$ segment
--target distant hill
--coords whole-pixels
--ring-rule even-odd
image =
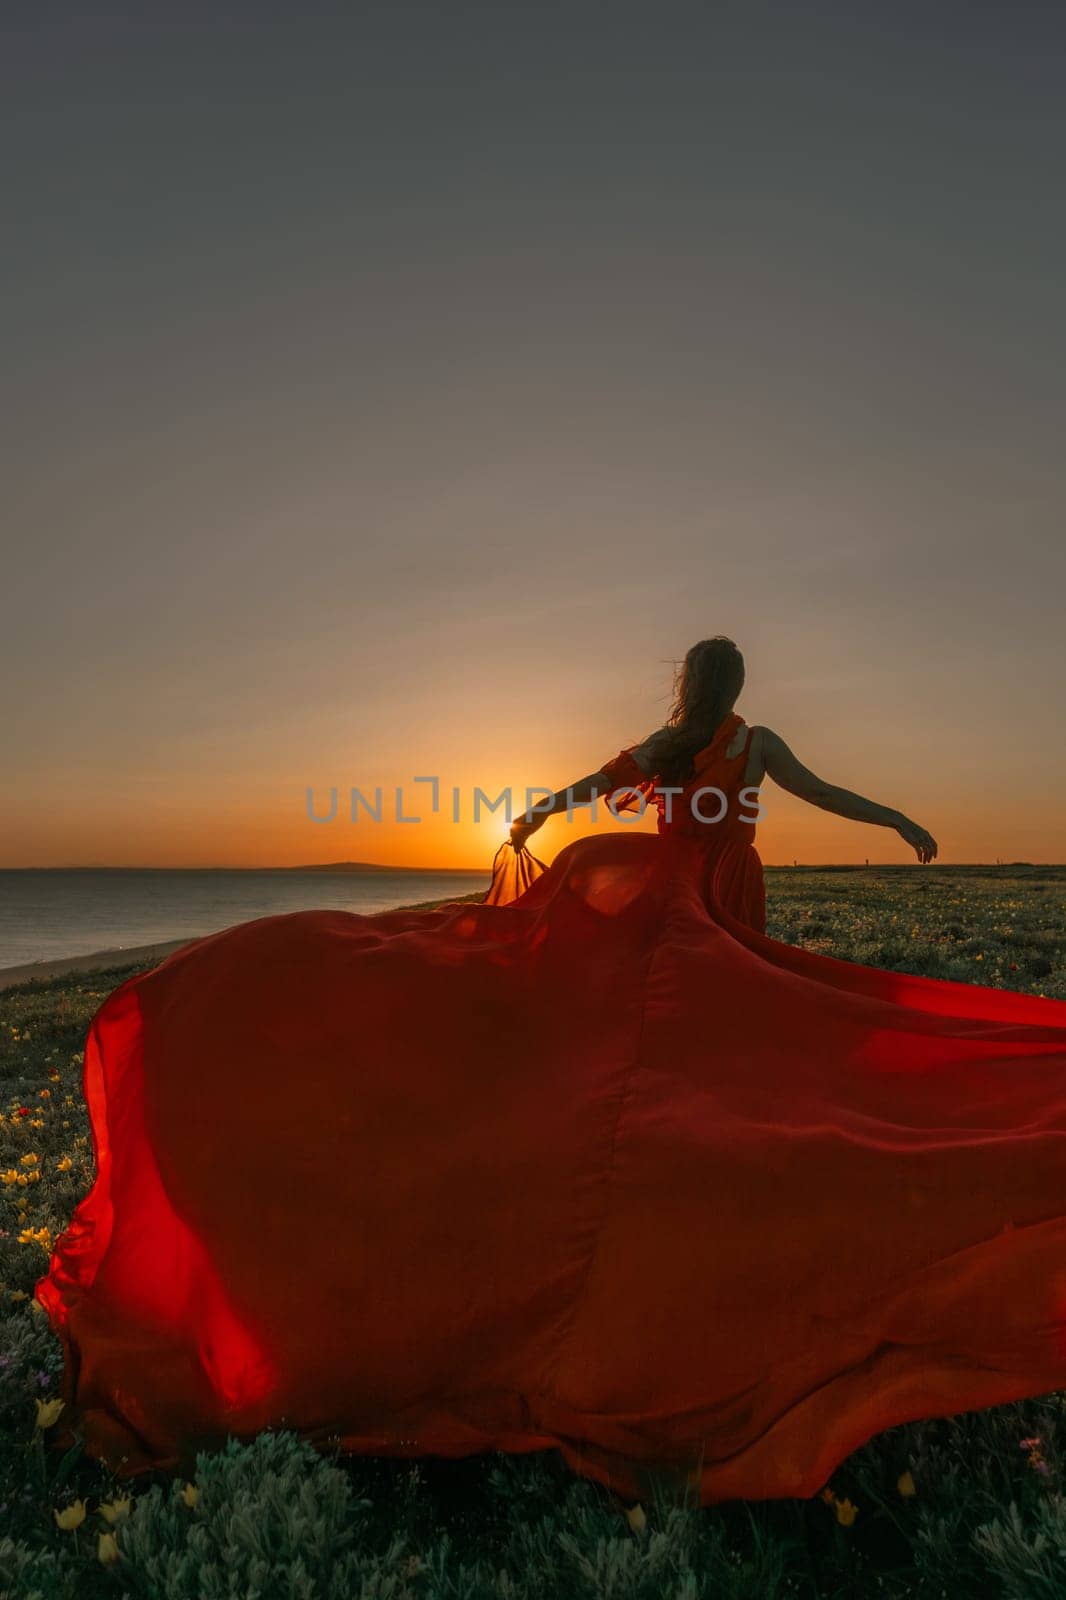
[[[468,875],[473,869],[419,866],[403,866],[351,861],[342,861],[322,864],[318,863],[289,867],[280,870],[307,872],[347,872],[367,874],[383,873],[392,874],[405,874],[446,873],[450,872]]]
[[[260,866],[234,865],[180,866],[144,864],[119,866],[75,864],[60,866],[38,866],[0,867],[0,873],[130,873],[194,873],[317,872],[325,873],[347,872],[360,874],[471,875],[490,869],[477,867],[405,866],[355,861],[330,862],[285,866],[268,864]]]

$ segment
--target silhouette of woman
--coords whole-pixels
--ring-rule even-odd
[[[822,809],[846,818],[892,828],[912,847],[923,864],[936,858],[937,844],[930,834],[903,814],[824,780],[801,763],[780,735],[761,725],[748,726],[733,711],[745,679],[744,660],[734,641],[718,635],[690,647],[678,677],[674,705],[667,722],[642,741],[526,813],[511,829],[510,843],[517,853],[548,817],[626,787],[652,799],[658,809],[659,833],[682,832],[716,853],[716,869],[709,886],[728,911],[762,932],[766,927],[761,863],[754,845],[754,827],[719,826],[730,814],[715,818],[691,798],[706,786],[701,779],[712,763],[723,760],[730,777],[736,780],[741,802],[757,792],[767,774],[785,790]],[[760,813],[750,817],[741,805],[731,820],[753,824]],[[496,904],[510,896],[494,884]],[[624,800],[613,807],[614,814],[632,804]],[[503,865],[497,857],[497,880]]]

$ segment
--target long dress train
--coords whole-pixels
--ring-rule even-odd
[[[611,830],[572,843],[513,901],[360,916],[325,910],[264,918],[200,940],[114,991],[92,1021],[83,1070],[98,1172],[36,1289],[64,1346],[68,1418],[119,1475],[190,1464],[195,1450],[278,1425],[367,1454],[420,1455],[559,1448],[575,1470],[637,1495],[651,1472],[677,1473],[703,1500],[814,1494],[845,1455],[892,1424],[1045,1393],[1066,1383],[1066,1004],[986,988],[895,974],[807,953],[765,937],[762,870],[739,799],[745,758],[725,755],[740,718],[729,717],[699,759],[694,786],[719,787],[729,804],[722,823],[696,824],[683,796],[657,836]],[[609,773],[636,786],[643,777],[623,751]]]

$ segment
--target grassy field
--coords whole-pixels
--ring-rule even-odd
[[[894,1429],[844,1462],[821,1498],[696,1509],[664,1496],[634,1509],[567,1471],[555,1454],[407,1463],[319,1456],[290,1435],[272,1434],[200,1459],[194,1485],[156,1477],[120,1489],[76,1447],[63,1456],[48,1447],[49,1403],[59,1390],[60,1351],[31,1295],[55,1238],[92,1180],[92,1156],[80,1084],[84,1031],[94,1011],[127,970],[69,977],[0,994],[0,1597],[126,1595],[182,1600],[256,1596],[388,1600],[434,1596],[492,1600],[598,1596],[619,1600],[774,1600],[779,1597],[995,1596],[1018,1600],[1061,1600],[1066,1594],[1066,1395]],[[769,931],[774,937],[867,964],[1066,999],[1066,868],[937,869],[768,870]]]

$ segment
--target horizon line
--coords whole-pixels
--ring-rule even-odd
[[[453,866],[352,861],[337,861],[324,863],[266,863],[253,865],[225,863],[160,864],[151,862],[118,864],[88,863],[0,865],[0,872],[271,872],[355,872],[380,873],[491,874],[491,866]],[[797,858],[790,861],[761,861],[764,869],[771,870],[803,868],[864,870],[868,868],[909,870],[924,864],[917,862],[879,861],[872,859],[857,862],[839,861],[801,861]],[[993,860],[933,861],[926,867],[1064,867],[1066,860],[998,859]]]

